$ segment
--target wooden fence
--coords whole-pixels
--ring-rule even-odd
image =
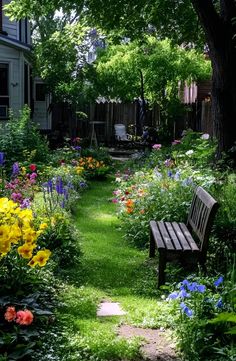
[[[85,111],[88,115],[88,119],[80,120],[79,118],[78,122],[79,134],[83,137],[89,137],[90,135],[93,123],[94,125],[98,140],[101,143],[112,144],[114,140],[114,124],[124,124],[128,133],[135,134],[137,133],[137,128],[136,126],[140,116],[140,107],[138,103],[139,102],[127,103],[107,102],[101,103],[96,103],[90,104],[89,108]],[[148,109],[146,112],[146,117],[144,125],[155,127],[158,127],[160,123],[160,113],[158,105],[154,105],[152,109]]]

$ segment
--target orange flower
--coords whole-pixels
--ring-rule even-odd
[[[16,316],[16,314],[15,307],[9,306],[11,307],[8,307],[4,315],[5,320],[8,320],[6,321],[11,322],[15,320]]]
[[[142,208],[140,211],[140,214],[144,214],[145,212],[144,208],[143,210]]]
[[[129,207],[133,207],[134,205],[134,203],[132,199],[128,199],[126,203],[126,206]]]
[[[129,214],[133,213],[133,208],[127,208],[127,213]]]
[[[21,325],[30,325],[33,321],[34,316],[33,316],[32,312],[26,309],[24,310],[25,311],[21,310],[16,313],[16,323],[17,323]]]

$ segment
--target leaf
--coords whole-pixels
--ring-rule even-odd
[[[213,319],[208,321],[208,323],[214,324],[222,322],[231,322],[236,323],[236,314],[232,312],[225,312],[218,315],[218,316]]]

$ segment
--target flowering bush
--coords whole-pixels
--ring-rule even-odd
[[[84,157],[80,158],[78,162],[78,166],[76,168],[78,174],[85,174],[85,176],[91,178],[104,176],[108,173],[109,169],[102,160],[100,161],[96,159],[91,156],[87,156],[89,157]]]
[[[51,252],[47,249],[41,250],[37,250],[37,240],[47,225],[43,224],[40,225],[38,230],[34,228],[33,221],[34,219],[32,210],[26,209],[22,209],[14,202],[6,198],[0,198],[0,212],[1,216],[0,221],[0,260],[7,255],[11,250],[13,251],[17,250],[18,255],[27,260],[29,266],[34,267],[37,265],[41,267],[45,265],[50,256]]]
[[[178,286],[178,290],[173,292],[168,296],[167,301],[171,302],[177,316],[175,328],[179,341],[179,346],[184,355],[185,359],[194,361],[205,360],[231,360],[230,355],[233,355],[233,346],[231,346],[231,336],[229,330],[230,326],[229,324],[230,318],[225,318],[224,322],[218,323],[214,320],[218,317],[223,320],[223,316],[225,312],[229,312],[233,315],[235,305],[230,300],[229,294],[230,288],[230,283],[223,288],[223,277],[221,276],[214,281],[211,279],[196,279],[191,278],[183,280]],[[221,358],[223,354],[227,358]],[[234,321],[232,315],[230,320]],[[235,322],[236,322],[235,312],[234,314]]]

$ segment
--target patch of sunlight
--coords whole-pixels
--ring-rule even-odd
[[[103,223],[105,223],[116,222],[117,220],[117,216],[115,215],[104,213],[99,213],[94,215],[94,219],[99,221]]]

